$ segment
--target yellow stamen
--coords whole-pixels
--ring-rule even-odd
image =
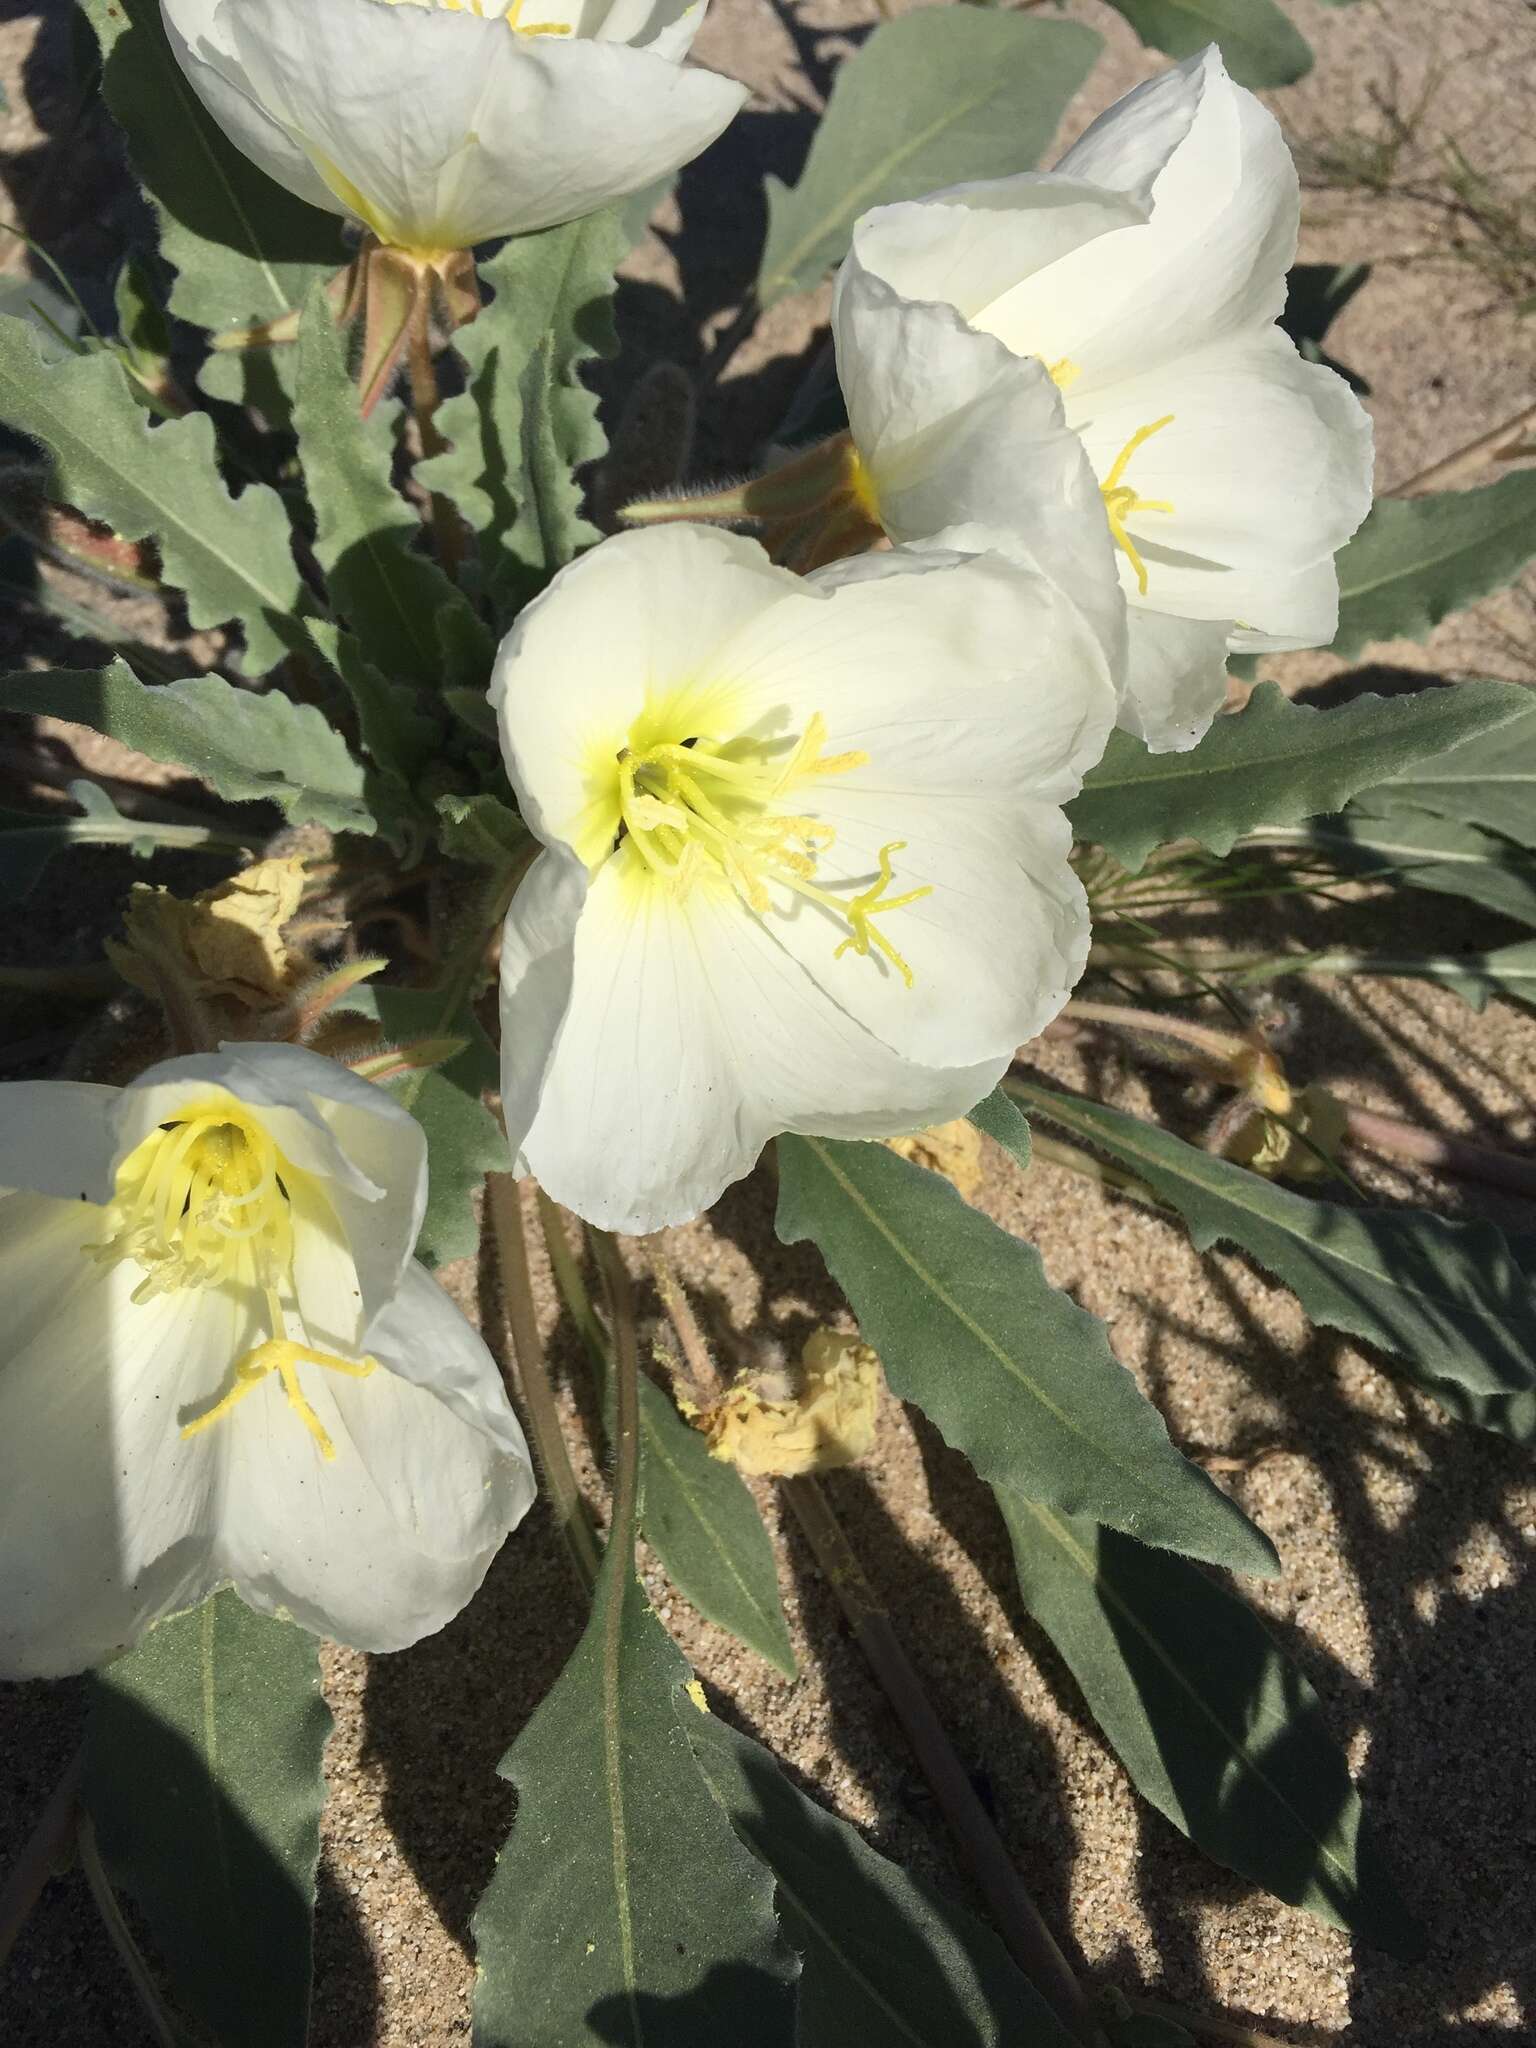
[[[889,856],[906,842],[892,841],[880,853],[880,877],[871,889],[849,896],[817,881],[819,862],[836,841],[836,830],[827,821],[777,806],[795,784],[851,772],[869,763],[863,750],[827,753],[827,721],[817,712],[792,744],[743,738],[723,742],[695,735],[685,739],[657,737],[654,720],[643,729],[649,744],[624,746],[617,755],[619,843],[637,878],[680,894],[711,878],[724,884],[755,914],[766,917],[774,908],[773,888],[816,904],[845,925],[848,935],[834,951],[883,956],[911,987],[913,972],[874,921],[931,893],[926,886],[894,899],[883,897],[893,878]]]
[[[232,1412],[272,1371],[277,1373],[289,1404],[316,1442],[324,1459],[329,1462],[336,1457],[334,1442],[300,1388],[295,1368],[302,1361],[361,1380],[377,1370],[378,1361],[369,1355],[356,1362],[283,1338],[269,1338],[242,1355],[234,1364],[231,1389],[210,1408],[185,1425],[180,1432],[184,1440],[196,1436]]]
[[[853,931],[835,950],[835,959],[850,949],[866,957],[872,944],[898,969],[908,989],[913,986],[914,976],[908,964],[872,922],[875,912],[883,915],[908,906],[932,894],[932,885],[924,885],[899,897],[882,900],[883,892],[894,880],[890,856],[906,847],[905,841],[893,841],[882,847],[878,853],[879,873],[876,882],[847,906],[846,914]]]
[[[1144,561],[1125,524],[1127,519],[1147,512],[1172,513],[1174,508],[1170,501],[1154,501],[1140,498],[1134,487],[1123,482],[1125,472],[1132,458],[1145,442],[1172,422],[1175,416],[1167,415],[1138,429],[1122,448],[1101,485],[1101,491],[1112,536],[1129,559],[1137,579],[1139,593],[1144,596],[1148,588],[1148,572]]]
[[[356,1363],[289,1339],[282,1293],[295,1298],[293,1194],[308,1178],[283,1155],[261,1119],[231,1095],[189,1104],[135,1147],[118,1171],[114,1195],[104,1210],[110,1234],[87,1250],[104,1264],[132,1260],[143,1271],[129,1298],[137,1305],[179,1289],[209,1286],[264,1298],[271,1335],[235,1360],[229,1393],[181,1431],[190,1438],[230,1411],[271,1372],[277,1371],[291,1406],[329,1461],[336,1451],[299,1384],[295,1367],[303,1362],[362,1379],[377,1368],[372,1357]]]
[[[1047,373],[1058,388],[1064,391],[1070,387],[1081,374],[1081,366],[1064,357],[1054,363],[1046,365]]]

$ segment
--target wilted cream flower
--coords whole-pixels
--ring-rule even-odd
[[[695,1421],[707,1437],[711,1455],[755,1476],[793,1477],[847,1466],[867,1454],[874,1442],[882,1370],[876,1353],[853,1336],[823,1327],[806,1340],[799,1373],[782,1370],[745,1375]]]

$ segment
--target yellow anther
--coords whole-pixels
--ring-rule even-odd
[[[1122,448],[1101,485],[1101,491],[1112,536],[1118,546],[1126,553],[1137,579],[1139,594],[1146,595],[1148,587],[1148,572],[1144,561],[1126,526],[1127,518],[1148,512],[1173,513],[1172,502],[1141,499],[1133,487],[1123,482],[1125,472],[1132,458],[1145,442],[1172,422],[1175,416],[1167,415],[1138,429]]]
[[[296,1367],[304,1362],[360,1380],[376,1371],[379,1362],[370,1355],[356,1362],[284,1338],[268,1338],[235,1361],[231,1389],[211,1407],[181,1428],[183,1440],[196,1436],[226,1416],[271,1374],[276,1371],[290,1406],[316,1442],[324,1459],[332,1462],[337,1454],[332,1439],[299,1385]]]
[[[545,22],[522,23],[520,17],[525,0],[511,0],[503,19],[514,33],[525,36],[550,35],[568,35],[572,33],[571,25],[565,23]],[[477,0],[472,0],[476,13],[481,11]]]
[[[882,847],[878,853],[879,873],[875,883],[846,906],[846,916],[852,928],[851,933],[835,948],[834,959],[851,949],[861,956],[867,956],[872,945],[898,970],[908,988],[913,986],[914,976],[907,962],[873,923],[873,917],[902,909],[932,894],[932,885],[923,885],[899,897],[882,900],[884,891],[894,880],[891,856],[905,847],[905,841],[892,841]]]
[[[1064,357],[1054,363],[1045,365],[1048,375],[1060,390],[1067,390],[1081,374],[1081,366]]]
[[[755,914],[767,917],[774,908],[773,888],[817,904],[846,926],[850,935],[836,951],[879,952],[912,984],[912,972],[872,920],[931,893],[926,887],[896,899],[879,900],[892,879],[888,856],[905,842],[892,842],[881,854],[881,878],[873,888],[851,899],[816,881],[819,862],[836,841],[836,828],[823,819],[775,808],[794,783],[847,774],[868,764],[869,756],[859,748],[828,755],[826,719],[816,712],[792,744],[740,738],[725,743],[701,737],[656,740],[654,721],[643,728],[650,744],[622,746],[616,758],[620,848],[630,850],[642,876],[680,896],[711,875],[725,885]]]

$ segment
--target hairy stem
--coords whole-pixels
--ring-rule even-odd
[[[538,1331],[518,1182],[510,1173],[487,1175],[487,1196],[497,1248],[505,1312],[511,1336],[528,1429],[551,1502],[556,1525],[584,1589],[591,1592],[602,1558],[587,1505],[579,1490],[568,1453],[543,1344]]]
[[[613,1428],[614,1469],[611,1529],[618,1532],[627,1530],[632,1545],[637,1514],[640,1464],[638,1340],[633,1286],[613,1236],[595,1227],[591,1232],[594,1253],[608,1297],[613,1333],[615,1408]]]
[[[1020,1878],[1005,1847],[980,1802],[917,1673],[871,1587],[819,1481],[812,1476],[780,1480],[780,1486],[848,1620],[869,1663],[897,1715],[970,1870],[985,1895],[1011,1956],[1078,2041],[1092,2043],[1098,2029],[1089,2002]]]
[[[441,397],[431,346],[431,292],[424,286],[418,293],[412,307],[406,342],[406,357],[413,415],[417,426],[422,460],[442,452],[449,446],[434,424]],[[434,550],[441,567],[451,577],[456,579],[462,551],[462,532],[452,501],[438,493],[431,493],[430,500]]]
[[[580,1335],[591,1360],[601,1376],[607,1374],[610,1353],[607,1336],[596,1314],[577,1259],[566,1236],[564,1211],[538,1186],[536,1194],[542,1232],[558,1292]]]
[[[1428,1130],[1382,1113],[1347,1105],[1344,1110],[1346,1131],[1354,1144],[1374,1151],[1410,1160],[1462,1179],[1475,1181],[1536,1199],[1536,1158],[1511,1154],[1451,1135]]]
[[[641,1240],[661,1301],[676,1334],[694,1385],[705,1396],[718,1395],[724,1388],[724,1377],[717,1366],[691,1304],[672,1270],[658,1235]]]

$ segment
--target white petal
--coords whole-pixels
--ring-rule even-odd
[[[1213,46],[1135,87],[1103,112],[1054,166],[1055,172],[1136,197],[1150,209],[1158,179],[1189,134],[1211,80],[1224,74],[1219,51]]]
[[[0,1190],[19,1188],[46,1195],[105,1203],[112,1191],[116,1160],[115,1114],[120,1092],[116,1088],[81,1082],[29,1081],[0,1084]]]
[[[559,843],[545,850],[533,863],[517,889],[504,925],[500,960],[501,1088],[503,1117],[517,1173],[529,1171],[522,1154],[523,1141],[537,1111],[559,1031],[570,1000],[576,926],[588,891],[587,865]]]
[[[850,260],[905,298],[951,305],[968,322],[1027,278],[1097,237],[1146,221],[1147,209],[1132,196],[1106,191],[1069,177],[1031,172],[1003,179],[959,185],[918,200],[874,208],[855,224]]]
[[[526,1468],[529,1500],[533,1491],[532,1469],[524,1436],[507,1396],[500,1369],[484,1341],[431,1274],[413,1260],[398,1294],[368,1331],[366,1348],[393,1374],[432,1393],[467,1425],[500,1446],[509,1457]]]
[[[1289,577],[1254,580],[1254,588],[1238,609],[1239,622],[1229,644],[1246,653],[1330,646],[1338,630],[1339,586],[1336,564],[1331,557]]]
[[[1111,669],[1118,672],[1124,657],[1124,604],[1098,483],[1077,436],[1066,427],[1060,394],[1039,360],[1017,358],[993,338],[970,329],[949,307],[904,300],[850,256],[840,275],[833,302],[833,331],[853,438],[870,476],[885,529],[896,541],[921,542],[955,526],[965,527],[974,551],[994,547],[1039,570],[1070,595],[1094,626]]]
[[[161,0],[161,11],[172,49],[186,77],[214,121],[241,151],[286,190],[308,203],[341,216],[348,211],[298,142],[259,102],[236,52],[231,30],[232,10],[228,0]]]
[[[1141,604],[1132,604],[1129,615],[1129,658],[1126,693],[1119,721],[1123,729],[1143,739],[1152,752],[1187,751],[1202,738],[1225,703],[1227,687],[1226,655],[1231,621],[1178,618]]]
[[[704,71],[684,71],[667,57],[610,40],[515,35],[502,20],[403,4],[383,10],[373,0],[232,0],[228,27],[241,70],[258,105],[301,147],[338,200],[388,241],[421,248],[464,247],[496,235],[533,230],[579,217],[675,168],[718,136],[745,99],[745,89]]]
[[[683,901],[633,883],[614,860],[595,877],[577,935],[571,997],[522,1150],[528,1166],[555,1199],[604,1227],[641,1234],[698,1214],[752,1167],[769,1136],[786,1129],[855,1136],[908,1130],[967,1109],[993,1085],[1004,1063],[940,1074],[903,1061],[841,1011],[730,892],[700,885]],[[516,997],[503,1010],[504,1032],[520,1028]]]
[[[837,829],[837,840],[817,866],[818,882],[868,888],[878,876],[880,849],[894,842],[892,899],[925,887],[932,893],[876,923],[910,969],[912,985],[877,950],[835,958],[848,927],[819,905],[802,899],[770,921],[773,934],[849,1013],[895,1051],[929,1066],[959,1066],[1002,1057],[1035,1035],[1057,1014],[1083,972],[1089,940],[1087,901],[1067,859],[1072,837],[1061,811],[1015,798],[931,796],[918,789],[865,791],[852,779],[823,793],[818,811]]]
[[[328,1461],[271,1377],[215,1429],[224,1466],[215,1566],[249,1604],[361,1649],[399,1649],[444,1626],[471,1599],[501,1543],[527,1510],[534,1492],[530,1462],[509,1415],[489,1412],[480,1342],[444,1294],[424,1275],[408,1278],[400,1298],[369,1335],[381,1368],[362,1380],[312,1365],[298,1367],[303,1394],[333,1441],[336,1456]],[[421,1368],[432,1354],[443,1361],[452,1395],[434,1392]]]
[[[132,1643],[152,1620],[193,1603],[218,1582],[209,1565],[209,1538],[218,1487],[211,1432],[183,1441],[181,1425],[215,1397],[233,1360],[251,1339],[249,1316],[233,1298],[204,1291],[165,1295],[139,1306],[128,1299],[141,1274],[130,1262],[104,1267],[83,1248],[101,1235],[101,1210],[87,1205],[16,1194],[0,1202],[0,1297],[6,1302],[6,1335],[0,1355],[0,1676],[51,1676],[82,1670]]]
[[[618,826],[616,760],[655,680],[689,690],[704,730],[729,713],[715,657],[738,624],[798,585],[798,578],[772,565],[757,542],[719,530],[682,524],[614,536],[560,573],[541,597],[523,611],[500,648],[489,694],[500,724],[504,758],[525,819],[545,841],[565,840],[590,864],[607,852]]]
[[[1021,263],[1021,283],[976,314],[975,322],[1017,351],[1070,360],[1081,372],[1071,391],[1077,400],[1115,379],[1168,363],[1224,336],[1264,330],[1283,310],[1286,272],[1295,252],[1300,193],[1295,168],[1275,120],[1254,96],[1230,82],[1213,47],[1198,60],[1200,100],[1194,119],[1156,177],[1150,224],[1101,235],[1040,270]],[[1176,75],[1166,90],[1177,100],[1185,89]],[[1027,239],[1029,220],[1020,214],[1021,241]],[[1101,133],[1096,152],[1108,151],[1111,142]],[[1144,114],[1133,105],[1132,118],[1143,126]]]
[[[995,555],[961,557],[934,550],[898,550],[862,557],[806,579],[802,594],[787,597],[744,626],[723,654],[748,720],[765,731],[800,733],[818,712],[828,723],[827,751],[865,750],[869,764],[812,785],[795,799],[819,812],[828,793],[845,788],[1003,793],[1064,802],[1100,756],[1114,717],[1115,693],[1097,641],[1076,607],[1049,581]]]
[[[1128,515],[1125,523],[1149,563],[1149,597],[1167,609],[1183,609],[1166,598],[1155,562],[1165,554],[1244,571],[1258,582],[1292,573],[1334,553],[1357,528],[1371,504],[1371,422],[1342,377],[1301,359],[1287,337],[1275,328],[1262,335],[1221,344],[1174,366],[1120,381],[1093,403],[1069,397],[1069,413],[1101,480],[1141,427],[1169,419],[1131,455],[1124,478],[1144,498],[1171,502],[1173,511]]]

